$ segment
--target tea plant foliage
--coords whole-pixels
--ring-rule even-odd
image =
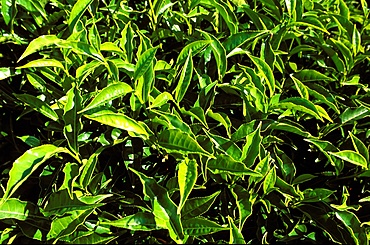
[[[1,161],[0,242],[5,243],[162,243],[308,243],[368,244],[370,239],[368,211],[370,198],[369,126],[370,104],[368,75],[370,71],[370,36],[369,7],[365,0],[285,0],[246,1],[242,0],[147,0],[143,1],[129,0],[42,0],[2,0],[1,4],[0,29],[0,137]]]

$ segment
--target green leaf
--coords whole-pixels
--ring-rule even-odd
[[[250,184],[255,182],[256,183],[260,182],[267,173],[269,172],[270,168],[269,162],[271,158],[270,159],[270,155],[268,155],[262,159],[256,166],[254,170],[255,172],[260,173],[262,177],[255,177],[251,176],[248,181],[249,181]]]
[[[243,124],[239,126],[239,128],[232,134],[231,139],[231,140],[236,142],[242,139],[245,139],[246,135],[247,136],[254,131],[254,129],[256,121],[254,120],[252,121],[247,123],[243,123]]]
[[[143,192],[145,196],[151,200],[153,209],[153,213],[156,218],[163,221],[170,233],[171,237],[176,240],[184,238],[183,228],[181,224],[180,215],[177,214],[177,208],[174,202],[170,198],[167,190],[158,184],[154,179],[143,174],[131,168],[128,168],[132,171],[139,177],[141,182],[143,185]]]
[[[276,169],[273,167],[272,167],[266,176],[264,181],[263,184],[263,190],[264,194],[266,194],[271,190],[274,188],[276,180]]]
[[[93,0],[78,0],[74,5],[72,9],[67,22],[71,33],[73,32],[75,26],[81,17],[87,9],[90,4],[91,4]]]
[[[365,169],[367,170],[368,168],[368,164],[367,160],[363,156],[358,153],[351,150],[342,150],[344,151],[334,152],[327,152],[330,154],[343,160],[351,163],[355,165],[360,166]]]
[[[73,41],[67,41],[63,40],[62,42],[58,43],[58,46],[62,48],[70,49],[76,53],[79,54],[85,55],[92,58],[96,60],[104,63],[105,60],[102,54],[92,46],[88,44],[83,42]],[[82,0],[78,0],[80,1]]]
[[[151,100],[150,107],[149,105],[148,109],[157,108],[155,107],[160,107],[165,104],[170,100],[174,101],[172,95],[168,92],[164,92],[160,94],[152,101]]]
[[[200,107],[192,107],[187,111],[183,108],[181,108],[181,112],[185,115],[188,115],[197,120],[205,127],[208,128],[208,126],[205,117],[204,110]]]
[[[366,229],[362,226],[362,224],[358,218],[355,214],[349,211],[337,211],[335,214],[338,219],[342,222],[350,233],[352,238],[353,238],[354,243],[359,245],[362,244],[369,244],[369,241],[367,237],[367,233]]]
[[[312,179],[317,178],[315,177],[319,177],[318,176],[310,174],[302,174],[298,176],[293,180],[292,184],[295,185],[309,181]]]
[[[175,99],[179,104],[184,97],[187,91],[192,79],[193,71],[193,63],[191,50],[189,50],[188,56],[182,68],[177,85],[175,89]]]
[[[214,202],[221,191],[217,191],[211,195],[203,197],[199,197],[191,198],[187,199],[181,211],[181,214],[184,220],[194,217],[200,216],[201,215],[208,211]]]
[[[313,144],[317,147],[318,147],[321,152],[328,158],[331,163],[335,168],[336,169],[336,173],[338,174],[342,171],[343,167],[343,162],[339,159],[328,153],[334,151],[336,152],[340,150],[337,148],[332,144],[328,141],[319,140],[314,138],[309,138],[304,140],[307,141]]]
[[[263,14],[260,14],[255,11],[251,9],[249,5],[245,4],[246,5],[242,5],[241,7],[245,13],[246,13],[253,23],[257,30],[267,30],[266,24],[264,22],[262,18],[264,17]]]
[[[290,109],[296,111],[300,111],[311,115],[318,119],[322,120],[322,119],[317,109],[313,103],[307,99],[295,97],[292,97],[285,99],[274,105],[270,106],[270,109]]]
[[[214,158],[211,154],[204,150],[195,139],[194,139],[188,134],[180,130],[176,129],[170,129],[168,130],[164,130],[159,136],[159,145],[164,148],[167,152],[175,152],[183,154],[197,154],[204,155],[209,157]]]
[[[346,71],[344,63],[342,59],[338,57],[338,52],[336,51],[327,44],[323,44],[321,47],[327,54],[331,59],[333,62],[335,66],[338,71],[344,73]]]
[[[1,67],[0,70],[0,81],[8,78],[12,76],[21,74],[21,71],[17,70],[12,67]]]
[[[297,192],[295,189],[292,185],[289,184],[278,176],[276,176],[275,188],[276,186],[282,193],[287,194],[291,196],[296,197],[302,199],[303,199],[303,194],[298,190]]]
[[[238,210],[239,216],[239,230],[242,230],[246,221],[252,214],[253,210],[253,206],[257,198],[257,194],[251,193],[249,192],[244,188],[240,185],[236,185],[231,191],[231,192],[235,199]]]
[[[86,111],[93,109],[113,100],[124,96],[128,93],[132,92],[133,90],[130,85],[127,84],[123,82],[118,82],[120,83],[115,83],[108,86],[102,89],[93,99],[87,106],[77,113],[87,112]]]
[[[301,125],[293,121],[289,120],[283,120],[280,122],[273,122],[273,123],[269,125],[269,129],[274,130],[280,130],[297,134],[298,135],[300,135],[304,137],[311,137],[311,134],[304,129]]]
[[[67,189],[63,189],[58,191],[51,193],[44,208],[43,207],[42,213],[47,217],[54,216],[58,216],[60,217],[66,214],[71,212],[81,210],[79,211],[89,210],[92,208],[102,206],[102,204],[91,204],[89,205],[84,202],[78,199],[75,193],[68,194],[70,193]]]
[[[79,133],[82,128],[82,123],[79,114],[78,116],[78,111],[80,111],[82,107],[81,102],[82,104],[82,97],[78,88],[74,84],[71,89],[67,93],[67,101],[64,107],[64,111],[63,118],[65,124],[63,130],[63,132],[68,142],[70,149],[76,154],[78,154],[79,150],[78,137]]]
[[[132,215],[129,215],[123,218],[116,220],[104,222],[99,223],[103,225],[108,225],[120,228],[128,229],[134,231],[148,231],[162,229],[162,227],[157,226],[154,215],[151,213],[143,212],[139,212]]]
[[[104,51],[113,52],[121,55],[125,55],[125,54],[117,45],[117,44],[110,42],[106,42],[102,43],[100,47],[100,51]]]
[[[361,154],[366,160],[368,163],[369,161],[369,151],[365,144],[358,138],[350,132],[349,133],[349,134],[351,138],[353,145],[357,153]]]
[[[131,118],[123,114],[119,113],[115,113],[111,111],[103,110],[105,111],[100,111],[93,114],[88,114],[90,115],[85,114],[83,115],[87,118],[101,123],[107,125],[117,128],[121,129],[138,134],[144,137],[145,139],[149,137],[149,135],[145,128],[138,123],[138,122]]]
[[[90,182],[92,178],[93,173],[94,173],[98,158],[99,155],[106,147],[103,146],[99,148],[92,154],[90,156],[87,160],[88,161],[83,161],[83,165],[81,167],[82,171],[80,175],[79,182],[80,185],[85,189],[86,189]]]
[[[209,234],[229,229],[228,227],[222,226],[210,220],[208,220],[204,218],[199,217],[195,217],[195,218],[188,219],[183,221],[183,227],[185,236],[186,235],[194,236],[209,235]]]
[[[356,121],[364,118],[370,116],[370,111],[368,108],[361,106],[360,106],[356,108],[346,108],[346,109],[339,117],[341,121],[341,124],[345,124],[349,122]]]
[[[64,148],[55,146],[50,144],[46,144],[28,150],[18,158],[14,162],[12,167],[9,172],[9,178],[7,183],[7,187],[1,201],[4,201],[10,197],[20,186],[24,182],[25,182],[30,175],[42,164],[47,160],[53,156],[59,153],[64,152],[68,152],[68,150]]]
[[[351,238],[346,230],[342,228],[342,226],[337,224],[339,223],[331,216],[333,211],[323,207],[323,205],[318,205],[321,203],[315,203],[314,205],[308,204],[300,205],[296,208],[299,210],[309,219],[313,221],[315,225],[322,229],[334,242],[342,244],[351,241]]]
[[[214,113],[210,108],[207,113],[207,117],[208,116],[213,119],[219,122],[225,127],[227,134],[230,139],[231,136],[230,130],[231,128],[231,122],[227,114],[223,113],[224,112]]]
[[[213,41],[207,40],[199,40],[190,43],[183,48],[177,58],[176,62],[176,66],[179,67],[185,62],[188,57],[188,55],[190,51],[190,49],[193,56],[194,56],[198,54],[200,52],[208,45]]]
[[[79,175],[79,168],[78,164],[74,163],[66,163],[63,169],[64,176],[64,180],[62,186],[58,190],[67,189],[69,195],[72,200],[73,198],[73,189],[76,179]]]
[[[32,85],[35,88],[43,93],[47,92],[46,91],[46,87],[47,85],[46,83],[41,77],[33,73],[27,73],[26,75],[28,80]]]
[[[65,69],[64,68],[63,64],[59,61],[54,59],[39,59],[31,61],[30,62],[22,66],[16,68],[19,69],[29,68],[40,67],[57,67],[63,69]]]
[[[230,9],[230,6],[221,1],[220,0],[216,2],[215,0],[210,0],[211,4],[215,7],[222,17],[229,29],[231,34],[234,34],[238,32],[238,21],[233,11],[233,10]]]
[[[220,174],[225,173],[238,176],[242,176],[246,175],[251,176],[261,177],[261,174],[256,172],[251,169],[247,168],[242,162],[236,161],[229,156],[227,155],[221,155],[221,154],[216,156],[216,159],[212,159],[208,161],[207,167],[212,173],[216,174]]]
[[[148,66],[146,71],[137,81],[135,89],[135,93],[138,97],[142,105],[148,101],[150,94],[152,91],[154,86],[155,78],[154,65],[155,59],[153,59],[153,60]]]
[[[153,119],[153,122],[155,122],[163,125],[169,129],[178,129],[192,136],[193,136],[192,130],[191,129],[189,125],[187,124],[180,118],[176,115],[174,114],[153,109],[153,110],[150,111],[160,116],[159,119],[160,120]]]
[[[311,69],[304,69],[294,74],[294,78],[295,77],[301,81],[303,82],[307,82],[326,81],[331,81],[335,80],[323,74],[318,71]]]
[[[251,167],[254,164],[255,160],[259,154],[260,149],[260,145],[262,140],[260,133],[262,122],[260,122],[256,130],[247,135],[246,142],[243,146],[242,158],[241,158],[243,162],[245,162],[247,167]]]
[[[32,148],[35,147],[39,146],[41,143],[39,139],[33,136],[27,135],[23,136],[17,136],[17,138],[21,139],[21,140]]]
[[[178,180],[180,196],[180,202],[177,211],[178,214],[181,214],[181,210],[183,207],[190,193],[193,189],[195,185],[198,176],[197,167],[197,163],[195,159],[190,160],[186,157],[180,164],[179,162],[178,171]]]
[[[3,17],[4,21],[6,25],[9,25],[10,21],[14,18],[15,11],[13,10],[17,8],[16,7],[15,0],[2,0],[1,5],[1,13]]]
[[[246,31],[238,32],[234,34],[229,36],[222,44],[226,51],[227,55],[229,55],[231,51],[245,44],[248,44],[253,42],[251,41],[267,36],[269,32],[270,31],[266,30],[264,31]]]
[[[147,50],[141,55],[140,56],[137,63],[136,62],[135,69],[133,78],[135,81],[137,80],[146,73],[149,68],[149,66],[153,66],[153,62],[155,61],[155,55],[159,47],[159,46],[155,47],[154,47]]]
[[[299,21],[294,21],[288,24],[287,25],[288,29],[290,27],[294,27],[303,26],[318,30],[326,33],[329,34],[329,33],[325,28],[321,22],[317,18],[309,16],[309,17],[304,18]]]
[[[322,86],[316,83],[307,83],[306,86],[307,89],[309,94],[314,97],[319,101],[324,103],[330,107],[332,109],[338,114],[340,114],[340,112],[337,106],[336,105],[336,101],[333,95],[327,90]]]
[[[90,28],[88,34],[89,41],[90,43],[96,50],[100,50],[101,48],[101,43],[100,34],[94,22],[93,24]]]
[[[209,33],[199,30],[198,31],[202,33],[202,35],[206,37],[206,39],[211,40],[210,47],[211,45],[212,52],[216,60],[218,74],[218,78],[221,82],[227,70],[227,64],[226,51],[225,49],[217,38]]]
[[[76,73],[76,78],[80,79],[80,81],[84,80],[87,76],[95,71],[98,67],[103,65],[100,61],[94,60],[77,68]]]
[[[361,49],[361,33],[357,30],[356,25],[357,24],[354,24],[352,38],[352,48],[353,54],[356,58],[356,56]]]
[[[248,54],[249,57],[256,66],[259,72],[259,75],[263,77],[270,91],[270,96],[271,98],[274,94],[275,90],[275,81],[273,73],[270,67],[265,61],[258,57],[256,57],[250,54]]]
[[[132,62],[135,45],[134,42],[134,35],[135,33],[132,27],[131,21],[129,21],[125,26],[122,32],[121,31],[122,36],[120,40],[120,45],[121,49],[126,50],[127,60],[130,64]]]
[[[47,234],[47,238],[50,239],[58,239],[64,236],[70,235],[71,234],[77,230],[79,226],[81,226],[94,210],[94,209],[91,208],[87,210],[80,210],[72,211],[68,213],[61,217],[57,217],[53,219],[49,233]]]
[[[28,94],[14,94],[15,97],[20,100],[26,104],[30,106],[36,111],[53,120],[53,121],[57,121],[60,119],[59,118],[56,112],[45,102],[39,99],[38,98]]]
[[[295,85],[296,89],[302,98],[309,100],[309,93],[307,88],[301,81],[297,79],[293,76],[291,74],[290,78],[291,77]]]
[[[240,229],[235,225],[233,219],[229,216],[227,216],[229,222],[230,228],[230,239],[229,244],[246,244],[246,243]]]
[[[224,154],[228,155],[229,156],[235,160],[239,161],[242,157],[242,152],[240,148],[233,142],[230,139],[219,136],[215,134],[207,133],[211,141],[215,147],[215,148],[219,150]]]
[[[28,219],[33,220],[41,219],[45,219],[45,217],[41,215],[38,209],[38,207],[31,202],[23,201],[20,200],[15,198],[10,198],[3,202],[0,206],[0,220],[7,219],[14,219],[23,221]]]
[[[326,199],[334,193],[337,192],[323,188],[316,188],[314,189],[307,189],[303,191],[304,197],[305,198],[301,201],[304,202],[313,202],[328,201],[324,199]]]
[[[96,232],[98,231],[93,231],[82,232],[78,231],[72,234],[73,238],[74,239],[70,241],[70,243],[77,244],[107,244],[111,242],[118,237],[116,236],[118,235],[103,234],[105,233],[100,234]],[[73,234],[78,233],[78,235],[77,237]],[[63,239],[60,240],[64,240],[64,237]]]
[[[30,42],[26,49],[22,55],[18,60],[17,62],[18,62],[23,59],[29,55],[41,50],[45,48],[48,48],[53,45],[57,45],[63,41],[64,40],[59,39],[56,35],[44,35],[39,37],[38,37]]]

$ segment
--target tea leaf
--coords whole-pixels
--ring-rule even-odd
[[[66,148],[60,147],[55,146],[50,144],[45,144],[28,150],[18,158],[14,162],[12,167],[9,172],[9,178],[5,192],[2,198],[2,202],[6,201],[21,185],[22,183],[26,181],[29,176],[42,164],[50,158],[59,153],[66,152],[67,154],[68,150]]]

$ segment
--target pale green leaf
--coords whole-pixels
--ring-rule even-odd
[[[330,154],[343,160],[358,166],[360,166],[365,169],[368,169],[368,164],[367,160],[363,156],[356,152],[351,150],[342,150],[344,151],[334,152],[327,152]]]
[[[87,9],[90,4],[91,4],[93,0],[78,0],[73,6],[67,22],[69,27],[70,31],[73,32],[75,26],[81,17]]]
[[[124,96],[128,93],[132,92],[133,90],[130,85],[127,84],[123,82],[118,82],[120,83],[115,83],[108,86],[102,89],[93,99],[86,107],[82,109],[79,113],[85,112],[92,109],[102,105],[113,100]]]
[[[26,181],[29,176],[42,164],[50,158],[55,155],[62,152],[68,152],[67,148],[58,147],[50,144],[46,144],[27,150],[25,153],[15,160],[12,167],[9,172],[9,177],[4,195],[3,194],[2,201],[7,199],[19,188],[22,183]]]
[[[196,182],[198,176],[197,167],[197,163],[195,159],[190,160],[186,157],[180,164],[179,162],[178,171],[178,180],[180,196],[180,202],[176,213],[181,214],[181,210],[189,196],[191,191],[192,191]]]
[[[138,122],[131,118],[121,113],[115,113],[111,111],[107,111],[103,110],[105,111],[100,111],[93,114],[88,114],[90,115],[85,114],[83,115],[87,118],[101,123],[107,125],[117,128],[125,130],[131,132],[133,132],[142,136],[145,138],[149,137],[148,133],[145,128],[138,123]]]

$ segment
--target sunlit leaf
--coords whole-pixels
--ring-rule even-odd
[[[16,98],[20,100],[30,106],[35,110],[38,112],[51,119],[54,121],[58,121],[60,119],[59,118],[56,112],[45,102],[39,99],[38,98],[28,94],[15,94]]]
[[[192,79],[193,69],[193,63],[191,50],[189,50],[189,53],[187,58],[184,64],[181,69],[181,72],[177,72],[180,74],[179,77],[176,88],[175,89],[175,99],[178,103],[182,100],[186,93]]]
[[[232,190],[232,193],[236,201],[236,204],[238,208],[239,218],[239,227],[238,225],[239,230],[242,230],[246,221],[252,214],[253,210],[253,206],[257,198],[257,195],[253,193],[248,192],[247,190],[240,185],[236,185]]]
[[[154,215],[150,213],[143,212],[139,212],[132,215],[129,215],[123,218],[116,220],[104,222],[101,222],[102,225],[108,225],[116,227],[121,228],[127,229],[135,231],[148,231],[162,229],[162,228],[157,226]]]
[[[367,160],[363,156],[358,153],[351,150],[342,150],[344,151],[334,152],[327,152],[330,154],[341,159],[351,163],[362,167],[366,169],[368,169],[368,164]]]
[[[45,217],[41,214],[40,213],[37,206],[30,202],[20,200],[15,198],[10,198],[3,202],[0,206],[0,220],[7,219],[12,219],[21,220],[23,221],[27,219],[45,219]]]
[[[140,179],[140,180],[143,185],[143,191],[145,196],[151,200],[153,209],[153,213],[156,218],[163,221],[170,233],[171,237],[178,239],[183,239],[184,234],[182,225],[180,220],[180,216],[177,213],[177,207],[173,201],[170,198],[166,189],[159,185],[154,179],[143,174],[137,171],[130,168],[130,170],[134,172]]]
[[[10,197],[20,186],[21,184],[25,182],[30,175],[42,164],[50,158],[59,153],[64,152],[68,152],[67,149],[49,144],[45,144],[28,150],[18,158],[14,162],[12,167],[9,172],[9,178],[5,192],[1,200],[4,201]]]
[[[240,229],[235,225],[233,220],[229,215],[228,218],[229,224],[231,229],[230,230],[230,239],[229,244],[246,244],[246,243]]]
[[[56,45],[62,42],[64,40],[59,39],[56,35],[45,35],[36,38],[31,41],[22,55],[18,60],[18,62],[31,54],[32,54],[45,48],[48,48],[54,45]]]
[[[194,160],[190,160],[186,158],[179,164],[178,171],[178,180],[180,195],[180,202],[176,213],[181,214],[181,210],[187,200],[190,193],[193,189],[198,176],[197,167],[197,162]]]
[[[247,168],[244,164],[244,163],[233,160],[232,158],[226,155],[218,155],[217,154],[216,159],[212,159],[208,162],[207,166],[210,171],[215,174],[227,173],[233,175],[242,175],[240,176],[247,175],[261,177],[261,174],[256,172],[251,169]]]
[[[94,210],[94,209],[89,208],[91,209],[85,210],[80,210],[72,211],[65,215],[61,217],[56,217],[52,222],[50,230],[47,236],[50,239],[54,238],[58,238],[69,235],[74,232],[77,228],[83,224],[87,218]]]
[[[30,62],[22,66],[16,68],[19,69],[29,68],[38,67],[57,67],[63,69],[65,69],[64,68],[63,64],[59,61],[54,59],[39,59],[31,61]]]
[[[212,205],[215,201],[217,197],[220,193],[220,191],[217,191],[211,195],[203,197],[199,197],[191,198],[187,199],[181,211],[181,214],[184,220],[192,217],[196,217],[206,212],[210,209]]]
[[[117,128],[136,133],[143,136],[145,138],[149,136],[148,133],[145,128],[142,127],[138,122],[131,118],[121,113],[115,113],[111,111],[100,111],[93,114],[88,114],[90,115],[85,114],[83,115],[87,118],[101,123],[107,125]]]
[[[197,236],[206,235],[217,232],[225,230],[227,230],[230,228],[220,225],[213,221],[205,219],[205,218],[196,217],[194,218],[188,219],[183,221],[184,234],[186,235]]]
[[[102,105],[117,98],[125,96],[128,93],[132,92],[133,90],[130,85],[127,84],[122,82],[118,82],[120,83],[115,83],[108,86],[104,88],[95,96],[91,102],[80,111],[78,112],[81,113],[87,111]]]
[[[92,2],[92,0],[78,0],[73,6],[73,7],[68,19],[68,25],[71,32],[72,32],[74,28],[78,21],[87,9],[88,7]]]
[[[146,73],[146,72],[149,68],[149,66],[152,66],[155,59],[155,55],[159,47],[157,46],[158,47],[154,47],[147,50],[140,56],[136,65],[135,66],[135,70],[133,79],[136,80],[137,80]]]
[[[184,154],[191,154],[191,153],[203,155],[208,156],[213,158],[213,156],[202,148],[197,141],[190,136],[186,133],[180,130],[174,129],[169,129],[171,130],[166,130],[162,132],[159,136],[159,143],[166,151],[171,152],[178,152]]]

